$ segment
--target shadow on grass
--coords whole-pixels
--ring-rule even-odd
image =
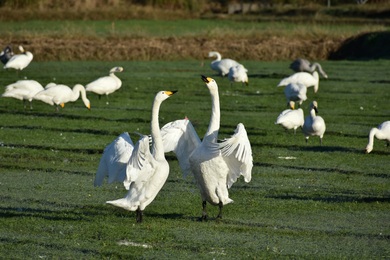
[[[355,195],[357,196],[351,195],[337,195],[318,197],[309,196],[289,195],[268,195],[264,197],[269,198],[287,200],[303,200],[316,201],[328,203],[343,203],[347,202],[366,203],[371,203],[382,202],[386,203],[390,202],[390,197],[362,197],[358,194]]]

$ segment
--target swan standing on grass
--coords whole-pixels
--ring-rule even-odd
[[[115,67],[110,70],[109,75],[110,76],[107,76],[101,77],[91,82],[86,85],[86,91],[95,93],[99,95],[99,99],[102,95],[106,95],[107,99],[108,100],[108,95],[114,92],[120,88],[122,84],[122,82],[114,73],[123,71],[123,67]],[[108,101],[107,102],[108,105]]]
[[[313,73],[317,69],[324,78],[328,78],[327,74],[324,72],[320,64],[315,62],[311,64],[308,60],[300,58],[299,58],[295,60],[290,64],[289,68],[296,72],[306,72]]]
[[[2,97],[7,97],[14,98],[20,100],[22,100],[24,104],[24,108],[26,108],[26,101],[30,102],[30,109],[32,109],[32,101],[34,96],[39,92],[43,90],[44,90],[43,86],[38,82],[34,80],[19,80],[19,81],[12,83],[5,87],[5,91],[2,95]]]
[[[212,61],[210,65],[213,70],[217,71],[220,75],[224,76],[228,74],[229,73],[229,69],[234,66],[240,65],[237,61],[230,59],[221,59],[221,55],[220,53],[215,51],[211,51],[208,56],[211,57],[215,57],[217,58],[213,61]]]
[[[12,56],[9,61],[5,64],[4,69],[12,68],[13,69],[18,70],[22,70],[28,66],[32,60],[33,59],[33,55],[31,52],[27,51],[26,52],[22,46],[19,46],[19,50],[21,51],[21,54],[17,54]]]
[[[318,105],[316,101],[313,101],[310,108],[310,115],[305,118],[304,124],[302,129],[303,129],[304,136],[305,134],[306,144],[308,142],[309,136],[319,136],[320,138],[320,143],[322,146],[322,139],[326,129],[325,121],[324,120],[321,116],[317,116],[318,110]]]
[[[242,82],[243,85],[245,83],[247,86],[248,84],[248,78],[247,73],[248,71],[243,65],[239,64],[240,65],[232,66],[229,70],[228,77],[231,82],[231,83],[236,82]]]
[[[155,198],[167,180],[169,172],[169,165],[165,157],[163,143],[159,126],[159,111],[161,103],[177,91],[161,91],[156,94],[152,108],[151,127],[152,147],[150,150],[149,141],[149,136],[143,135],[133,148],[129,159],[126,165],[126,175],[124,184],[128,192],[124,198],[106,202],[109,204],[131,211],[136,211],[136,220],[139,224],[143,219],[143,211]],[[105,175],[105,171],[98,171],[95,180],[95,184],[99,184]],[[123,177],[123,170],[119,166],[115,179],[120,181]],[[124,136],[124,140],[119,142],[125,142],[128,148],[134,145]],[[110,150],[104,151],[109,152]]]
[[[303,127],[304,121],[304,113],[302,109],[301,108],[294,110],[296,104],[292,101],[290,101],[289,104],[290,109],[287,109],[281,112],[276,121],[275,124],[281,125],[283,128],[288,129],[294,129],[294,134],[296,134],[296,129],[299,127]]]
[[[305,85],[298,83],[290,83],[284,88],[284,92],[287,102],[291,101],[298,102],[299,106],[301,106],[303,102],[303,101],[307,100],[307,88]]]
[[[188,119],[174,121],[164,126],[161,130],[164,142],[165,152],[173,151],[177,157],[182,170],[185,175],[191,172],[194,176],[200,190],[202,201],[202,220],[206,220],[208,216],[206,209],[207,202],[213,205],[219,205],[219,213],[217,218],[222,218],[222,207],[234,201],[229,198],[228,190],[242,174],[246,183],[251,181],[251,171],[253,166],[252,149],[243,123],[238,124],[234,134],[229,139],[225,139],[221,144],[217,142],[220,125],[220,104],[217,84],[215,80],[208,77],[202,76],[202,80],[206,83],[210,93],[212,102],[212,109],[210,122],[202,142]]]
[[[387,146],[389,146],[390,144],[390,121],[386,121],[382,123],[376,128],[375,127],[370,130],[369,137],[368,136],[369,141],[365,149],[366,153],[370,153],[373,149],[374,141],[374,137],[380,140],[386,140],[387,142]]]
[[[10,46],[6,46],[2,52],[0,54],[0,59],[3,64],[6,64],[11,58],[14,54],[11,47]]]
[[[49,83],[47,87],[43,90],[37,93],[34,97],[35,100],[39,100],[53,106],[56,105],[57,112],[60,105],[62,108],[66,105],[64,104],[70,102],[74,102],[81,96],[82,100],[85,106],[90,110],[90,102],[87,98],[85,88],[80,84],[76,84],[72,89],[65,85],[60,84],[56,85],[53,83]]]
[[[311,74],[307,72],[298,72],[292,75],[281,80],[277,86],[278,87],[282,86],[286,86],[291,83],[298,83],[308,87],[314,86],[314,92],[315,94],[318,90],[319,86],[319,77],[318,73],[315,71]]]

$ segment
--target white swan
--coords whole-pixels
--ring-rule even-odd
[[[304,113],[302,109],[301,108],[294,110],[295,105],[293,101],[289,102],[290,109],[287,109],[281,112],[277,118],[275,124],[281,125],[283,128],[288,129],[294,129],[294,134],[296,134],[296,130],[298,127],[302,127],[304,123]]]
[[[387,146],[389,146],[390,142],[390,121],[386,121],[382,123],[376,128],[375,127],[370,130],[368,140],[369,138],[369,141],[365,149],[366,153],[370,153],[373,149],[374,141],[374,137],[380,140],[386,140],[387,142]]]
[[[308,87],[314,86],[314,92],[315,94],[318,90],[319,86],[319,77],[318,73],[315,71],[311,74],[307,72],[299,72],[295,73],[292,75],[281,80],[277,86],[278,87],[282,86],[286,86],[291,83],[299,83],[304,85]]]
[[[43,86],[38,82],[34,80],[20,80],[8,85],[5,87],[5,91],[2,95],[2,97],[7,97],[14,98],[19,100],[23,100],[24,104],[24,108],[26,108],[26,104],[25,103],[26,101],[30,102],[30,109],[32,109],[32,101],[34,96],[39,92],[43,90],[44,90]]]
[[[305,118],[304,124],[302,129],[305,136],[306,142],[306,144],[310,136],[319,136],[320,138],[320,143],[322,146],[322,139],[324,134],[326,130],[326,127],[324,119],[320,116],[317,116],[318,110],[318,105],[316,101],[313,101],[310,107],[310,115]]]
[[[248,77],[247,73],[248,71],[243,65],[239,64],[240,65],[233,66],[229,69],[228,78],[231,82],[241,82],[246,84],[247,86],[248,84]]]
[[[12,50],[11,46],[6,46],[2,52],[0,54],[0,59],[3,64],[6,64],[11,58],[14,54]]]
[[[31,52],[27,51],[26,52],[22,46],[19,46],[19,50],[21,51],[21,54],[16,54],[11,57],[8,62],[4,65],[4,69],[12,68],[13,69],[18,70],[22,70],[28,66],[32,60],[33,59],[33,55]]]
[[[323,71],[322,66],[318,63],[316,62],[311,64],[307,59],[306,59],[299,58],[295,60],[290,64],[289,68],[296,72],[308,72],[312,73],[317,69],[324,78],[328,78],[327,74]]]
[[[151,150],[149,144],[149,137],[145,135],[133,146],[131,139],[127,136],[122,134],[114,143],[109,145],[106,149],[102,159],[112,158],[108,165],[101,161],[95,180],[95,185],[100,185],[105,176],[109,174],[109,181],[121,181],[125,175],[124,184],[128,192],[125,197],[117,200],[107,201],[107,203],[131,211],[136,211],[136,222],[142,222],[144,208],[153,201],[165,183],[169,173],[169,164],[165,158],[163,144],[158,121],[159,111],[162,102],[175,93],[177,91],[161,91],[156,94],[152,108],[151,126],[152,146]],[[116,149],[131,149],[125,153]],[[124,157],[118,158],[114,156],[119,154]],[[113,163],[117,165],[110,166]],[[129,157],[127,162],[125,160]]]
[[[284,88],[284,92],[287,102],[291,101],[298,102],[300,107],[302,105],[303,101],[307,100],[307,88],[305,85],[298,83],[290,83]]]
[[[217,58],[213,61],[212,61],[210,65],[212,69],[216,71],[223,76],[227,75],[229,73],[229,69],[233,66],[236,66],[240,64],[236,61],[231,59],[221,59],[221,55],[220,53],[215,51],[211,51],[208,56],[211,57],[215,57]]]
[[[56,105],[56,109],[58,110],[58,106],[64,107],[66,103],[70,102],[74,102],[81,96],[83,102],[86,107],[90,110],[90,102],[87,98],[85,88],[80,84],[76,84],[72,89],[65,85],[60,84],[56,85],[53,83],[49,83],[47,87],[43,90],[37,93],[34,97],[35,100],[39,100],[53,106]]]
[[[173,151],[176,155],[184,174],[191,172],[194,176],[200,189],[203,210],[202,217],[203,220],[207,219],[206,204],[219,205],[219,211],[218,218],[222,218],[222,209],[224,205],[233,202],[229,197],[228,189],[234,184],[240,175],[243,175],[246,182],[251,181],[251,171],[253,166],[253,162],[251,146],[243,123],[238,124],[234,134],[231,138],[225,140],[221,143],[217,142],[220,125],[220,107],[218,90],[218,86],[214,79],[208,77],[202,76],[202,80],[206,83],[210,93],[212,101],[212,110],[210,122],[208,129],[202,141],[201,141],[189,120],[185,119],[169,123],[161,129],[165,150],[166,152]],[[176,127],[176,131],[171,130]]]
[[[109,75],[110,76],[107,76],[101,77],[91,82],[86,85],[86,91],[92,92],[98,94],[99,96],[104,95],[108,96],[110,94],[114,92],[120,88],[122,84],[122,82],[114,73],[123,71],[123,67],[115,67],[110,70]]]

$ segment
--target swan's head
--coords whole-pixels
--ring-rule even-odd
[[[371,152],[373,150],[373,146],[369,144],[368,144],[365,149],[365,153],[367,154]]]
[[[318,105],[317,101],[313,101],[311,105],[311,109],[314,109],[317,115],[318,111]]]
[[[206,84],[209,89],[217,89],[218,87],[216,82],[213,78],[204,76],[203,74],[201,77],[202,79]]]
[[[178,91],[159,91],[156,95],[155,99],[160,101],[164,101],[165,100],[177,92]]]
[[[23,53],[25,53],[25,51],[23,47],[24,46],[19,45],[18,47],[20,52]]]
[[[295,109],[295,102],[293,101],[289,101],[288,103],[288,107],[293,110]]]
[[[212,57],[217,56],[217,52],[215,51],[211,51],[208,53],[208,57]]]
[[[85,99],[85,101],[83,101],[85,106],[88,108],[89,111],[91,109],[91,107],[89,99]]]
[[[110,73],[121,72],[123,71],[123,67],[115,67],[111,69],[110,72]]]

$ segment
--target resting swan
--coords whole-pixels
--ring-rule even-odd
[[[43,90],[44,90],[43,86],[38,82],[34,80],[20,80],[10,84],[5,87],[5,91],[2,95],[2,97],[9,97],[14,98],[19,100],[23,100],[24,106],[25,109],[26,107],[26,101],[30,102],[30,109],[32,109],[32,101],[34,96],[39,92]]]
[[[202,220],[207,220],[207,215],[206,206],[207,202],[213,205],[219,205],[219,211],[218,218],[222,218],[222,207],[234,201],[229,198],[228,190],[242,174],[246,182],[250,182],[253,162],[251,146],[243,123],[238,124],[234,134],[231,138],[225,140],[221,143],[217,142],[220,125],[220,104],[217,84],[215,80],[208,77],[202,76],[202,80],[206,83],[210,93],[212,101],[212,110],[210,122],[208,129],[202,141],[201,141],[189,120],[187,119],[175,121],[168,124],[161,129],[162,135],[164,142],[165,152],[173,151],[177,157],[181,168],[184,174],[191,172],[194,176],[200,190],[202,201]]]
[[[387,142],[387,146],[389,146],[390,142],[390,121],[386,121],[382,123],[376,128],[375,127],[370,130],[369,137],[368,136],[369,141],[365,149],[366,153],[370,153],[373,149],[374,141],[374,137],[380,140],[386,140]]]
[[[299,58],[295,60],[290,64],[289,68],[296,72],[307,72],[312,73],[317,69],[324,78],[328,78],[327,74],[323,71],[322,67],[320,64],[316,62],[311,64],[307,59],[306,59]]]
[[[290,101],[289,104],[290,109],[287,109],[281,112],[277,118],[275,124],[281,125],[283,128],[288,129],[294,129],[294,134],[296,134],[296,130],[298,127],[302,127],[304,123],[304,114],[302,109],[300,108],[295,110],[295,103],[292,101]]]
[[[39,100],[53,106],[56,105],[56,109],[58,112],[58,106],[64,107],[66,103],[70,102],[74,102],[81,96],[83,102],[86,107],[90,110],[90,102],[87,98],[85,88],[80,84],[76,84],[72,89],[65,85],[60,84],[58,85],[51,83],[45,89],[37,93],[34,97],[35,100]]]
[[[120,88],[122,84],[122,82],[114,73],[123,71],[123,67],[115,67],[110,70],[109,75],[110,76],[107,76],[101,77],[91,82],[86,85],[86,91],[95,93],[99,95],[99,97],[102,95],[106,95],[106,97]]]
[[[291,83],[299,83],[307,87],[307,88],[313,86],[314,88],[314,92],[315,94],[318,90],[319,86],[319,78],[318,73],[315,71],[311,74],[307,72],[298,72],[292,75],[281,80],[277,86],[278,87],[282,86],[286,86]]]
[[[317,116],[318,110],[318,105],[316,101],[313,101],[310,108],[310,115],[306,117],[304,123],[303,128],[303,132],[305,136],[306,142],[307,144],[310,135],[311,136],[319,136],[320,138],[320,143],[322,146],[322,139],[326,129],[325,121],[324,120],[321,116]]]
[[[231,59],[221,59],[221,55],[220,53],[215,51],[211,51],[208,56],[211,57],[215,57],[217,58],[213,61],[212,61],[210,65],[212,69],[216,71],[223,76],[227,75],[229,72],[229,70],[231,67],[239,65],[240,64],[236,61]]]
[[[169,173],[169,164],[165,158],[162,138],[160,132],[158,119],[160,106],[163,102],[177,91],[161,91],[156,94],[152,108],[151,126],[152,148],[149,147],[149,137],[145,134],[134,146],[128,134],[123,134],[106,148],[100,163],[95,179],[95,185],[101,185],[102,181],[106,175],[109,175],[109,181],[123,181],[125,186],[128,191],[127,195],[123,198],[111,201],[107,201],[107,203],[131,211],[136,211],[136,220],[139,224],[143,219],[143,211],[155,198],[165,183]],[[128,151],[124,153],[120,149],[125,149]],[[121,154],[120,159],[115,156]],[[109,165],[105,164],[108,158]],[[111,163],[109,158],[112,158]],[[115,164],[110,166],[113,162]]]
[[[19,50],[21,51],[21,54],[19,54],[13,55],[5,65],[4,68],[5,69],[11,68],[17,70],[22,70],[28,66],[32,60],[33,59],[33,55],[31,52],[27,51],[26,52],[22,46],[19,46]]]

